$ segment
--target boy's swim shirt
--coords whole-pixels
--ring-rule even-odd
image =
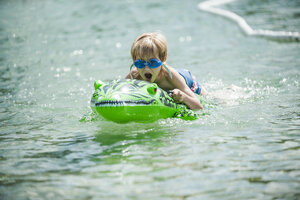
[[[195,76],[190,73],[191,72],[185,69],[176,69],[177,72],[185,79],[186,83],[191,90],[195,93],[199,95],[200,95],[201,91],[201,86],[195,77]]]

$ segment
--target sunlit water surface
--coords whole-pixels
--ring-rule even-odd
[[[299,78],[300,48],[299,43],[277,41],[245,36],[235,24],[221,17],[202,12],[197,9],[198,1],[121,0],[111,1],[0,1],[0,199],[209,199],[298,199],[300,194],[300,107]],[[205,110],[206,115],[195,121],[183,121],[179,119],[167,119],[148,124],[117,124],[101,120],[80,122],[80,118],[90,111],[89,102],[93,89],[93,81],[99,79],[106,81],[124,77],[128,73],[131,62],[130,49],[132,42],[140,33],[160,31],[167,37],[169,48],[168,64],[176,68],[188,68],[209,92],[208,100],[214,107]],[[254,27],[274,30],[299,31],[299,2],[295,0],[281,1],[259,1],[241,0],[222,6],[244,17]]]

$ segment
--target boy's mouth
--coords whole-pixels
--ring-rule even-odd
[[[150,81],[152,77],[152,74],[150,73],[145,73],[144,75],[148,82],[149,81]]]

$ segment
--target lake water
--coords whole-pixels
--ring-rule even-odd
[[[160,0],[70,1],[55,0],[37,1],[8,1],[2,0],[0,7],[0,199],[186,199],[298,199],[300,195],[300,94],[299,86],[300,65],[300,42],[277,41],[245,35],[236,24],[224,18],[201,11],[197,8],[198,0],[184,1]],[[89,102],[93,91],[93,81],[99,79],[105,81],[122,78],[128,73],[131,64],[130,49],[133,41],[140,33],[159,31],[167,37],[169,48],[168,64],[176,68],[188,68],[209,92],[207,99],[214,107],[205,109],[206,115],[195,121],[183,121],[179,119],[167,119],[148,124],[118,124],[102,120],[79,122],[80,118],[90,112]],[[300,5],[298,0],[265,0],[240,0],[221,6],[244,17],[253,28],[273,30],[300,31]]]

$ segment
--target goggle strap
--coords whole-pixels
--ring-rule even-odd
[[[167,71],[171,79],[172,79],[172,75],[170,71],[165,64],[162,64],[163,66]]]
[[[132,69],[134,65],[133,63],[130,68],[130,74],[129,72],[131,79],[133,79],[131,72]]]

